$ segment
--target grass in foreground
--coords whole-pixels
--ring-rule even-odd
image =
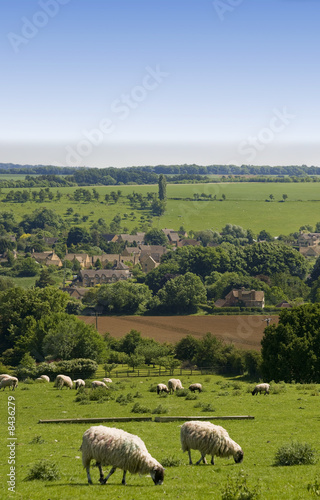
[[[0,469],[0,498],[13,498],[39,500],[48,498],[52,500],[71,499],[153,499],[179,499],[194,500],[206,498],[217,499],[256,498],[275,500],[309,499],[316,488],[319,475],[319,465],[274,466],[275,456],[280,447],[293,441],[311,444],[317,453],[320,449],[319,426],[319,394],[317,385],[281,384],[271,384],[273,388],[269,396],[251,396],[252,385],[239,379],[207,375],[202,377],[193,375],[180,377],[185,388],[193,382],[201,382],[205,390],[194,398],[161,395],[150,391],[155,384],[161,382],[167,383],[167,378],[157,377],[126,379],[114,379],[111,390],[105,395],[76,402],[76,390],[60,390],[53,388],[53,384],[21,383],[15,392],[0,392],[0,417],[2,431]],[[182,454],[179,435],[181,422],[158,423],[154,422],[125,422],[108,424],[138,435],[144,440],[149,451],[157,460],[166,465],[164,485],[155,487],[149,477],[128,474],[126,488],[121,485],[122,472],[118,471],[110,478],[110,484],[101,487],[98,481],[98,469],[92,469],[93,486],[88,486],[85,472],[82,468],[80,446],[83,433],[91,424],[83,423],[38,424],[39,419],[82,417],[123,416],[136,416],[132,409],[137,403],[148,411],[140,416],[155,416],[151,413],[156,409],[167,416],[183,415],[195,416],[254,415],[255,420],[218,420],[213,422],[226,428],[233,440],[240,444],[244,452],[244,462],[236,465],[232,459],[215,459],[215,465],[189,466],[187,454]],[[16,493],[8,494],[5,475],[9,473],[7,441],[8,401],[9,395],[15,397],[16,413]],[[50,464],[50,470],[60,474],[60,478],[55,480],[45,479],[24,480],[39,463]],[[240,488],[261,495],[249,497],[225,496],[236,484]],[[194,461],[199,458],[199,452],[192,451]]]

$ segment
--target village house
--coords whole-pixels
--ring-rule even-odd
[[[67,253],[63,259],[71,262],[78,261],[80,265],[81,268],[90,268],[92,264],[92,259],[88,254],[84,253],[83,254]]]
[[[305,247],[319,245],[320,243],[320,233],[301,233],[299,234],[297,242],[299,247]]]
[[[37,252],[32,251],[31,256],[38,264],[43,264],[49,266],[49,265],[53,265],[57,267],[62,267],[63,265],[61,260],[57,254],[53,251]]]
[[[140,262],[141,268],[144,273],[148,273],[150,271],[154,269],[160,265],[159,262],[156,262],[151,255],[148,255],[146,254],[140,258]]]
[[[220,307],[226,307],[239,306],[243,305],[245,307],[257,307],[264,308],[265,304],[264,291],[248,290],[242,289],[238,290],[234,289],[229,292],[224,299],[219,299],[215,302],[215,306]]]
[[[166,229],[162,229],[162,230],[167,237],[169,243],[175,245],[176,247],[179,241],[180,241],[180,237],[177,231],[170,229],[164,228]]]
[[[130,234],[122,234],[118,235],[117,243],[118,242],[125,242],[130,245],[136,244],[137,246],[143,244],[144,244],[144,240],[145,234],[144,232],[139,232],[137,233],[132,235]]]
[[[120,270],[111,269],[109,270],[81,270],[79,274],[79,281],[83,287],[91,287],[96,285],[100,285],[110,283],[114,283],[121,280],[122,281],[126,280],[132,276],[130,271],[128,269]]]
[[[190,238],[184,238],[186,239],[182,239],[177,243],[177,247],[192,246],[200,246],[201,244],[201,242],[197,240]]]
[[[140,263],[141,261],[146,256],[150,256],[154,259],[156,263],[160,263],[161,256],[165,254],[167,250],[166,246],[156,245],[140,245],[141,252],[140,257]]]
[[[320,245],[316,245],[314,246],[309,246],[299,247],[299,252],[305,257],[313,257],[317,258],[320,254]]]

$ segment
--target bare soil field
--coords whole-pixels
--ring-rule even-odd
[[[132,328],[140,332],[143,337],[152,338],[161,343],[167,342],[176,343],[182,338],[188,335],[192,335],[196,338],[201,338],[209,331],[218,338],[228,343],[233,343],[237,348],[260,350],[261,346],[260,342],[263,336],[264,330],[267,325],[266,318],[269,316],[255,315],[244,315],[222,316],[215,315],[211,316],[104,316],[96,317],[80,316],[80,318],[88,324],[97,325],[100,334],[108,332],[112,337],[120,338],[127,334]],[[271,323],[278,323],[278,316],[270,316],[272,319]]]

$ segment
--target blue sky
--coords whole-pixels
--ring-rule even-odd
[[[223,163],[284,165],[295,164],[320,165],[319,127],[320,123],[319,74],[319,25],[320,1],[314,0],[2,0],[0,4],[1,115],[0,124],[0,162],[67,165],[86,165],[95,167],[195,163],[203,165]]]

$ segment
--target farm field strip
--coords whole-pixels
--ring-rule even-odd
[[[120,338],[127,334],[131,329],[139,330],[142,336],[152,338],[161,343],[168,342],[176,343],[182,338],[189,335],[199,338],[203,337],[209,331],[218,338],[234,345],[239,348],[260,350],[262,344],[260,344],[266,325],[265,316],[259,315],[227,315],[223,316],[213,315],[211,316],[99,316],[98,318],[86,316],[79,316],[79,318],[89,324],[98,324],[98,331],[102,334],[108,332],[113,337]],[[278,316],[270,316],[275,324],[277,324]]]

